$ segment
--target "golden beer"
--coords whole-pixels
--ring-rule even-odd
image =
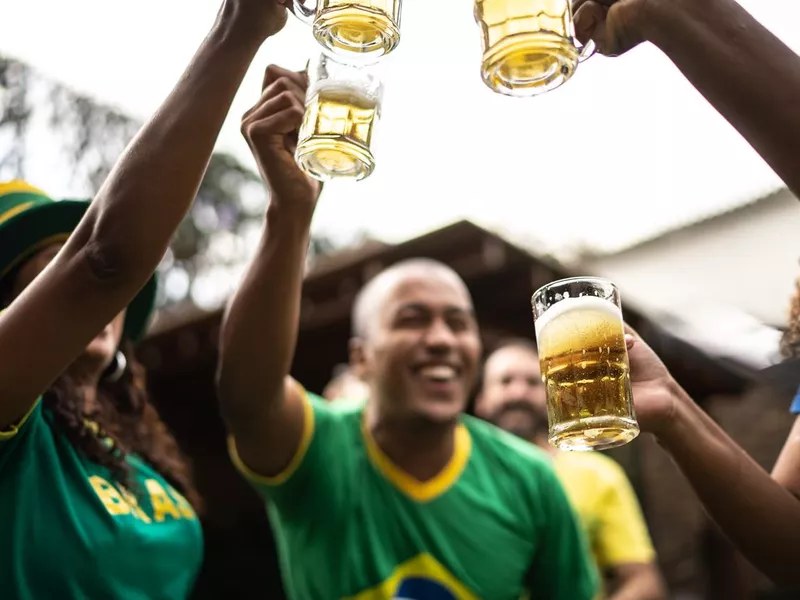
[[[493,90],[502,94],[514,96],[531,96],[549,91],[561,85],[572,76],[582,57],[581,50],[575,45],[571,0],[476,0],[475,17],[481,29],[483,56],[481,71],[484,82]]]
[[[371,174],[375,166],[375,160],[370,147],[375,125],[380,115],[379,98],[368,94],[357,88],[328,80],[309,95],[304,118],[300,131],[296,158],[301,168],[314,178],[323,181],[344,177],[360,180]]]
[[[317,0],[316,10],[311,11],[295,0],[297,15],[304,15],[313,20],[313,33],[318,42],[334,53],[351,56],[358,55],[362,58],[378,58],[390,53],[400,42],[400,21],[402,0]]]
[[[591,450],[608,449],[628,443],[638,435],[639,429],[634,413],[627,350],[625,342],[621,309],[608,300],[592,296],[566,297],[552,305],[535,321],[542,372],[547,395],[550,444],[565,450]]]

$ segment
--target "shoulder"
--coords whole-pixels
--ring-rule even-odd
[[[318,395],[304,390],[305,398],[316,417],[338,423],[359,422],[364,408],[364,401],[360,400],[351,400],[343,399],[332,402],[324,399]]]
[[[315,445],[322,443],[326,445],[344,443],[356,435],[360,435],[364,405],[364,401],[338,400],[334,402],[328,401],[317,395],[304,390],[304,399],[307,417],[306,423],[308,440],[310,444]]]
[[[598,452],[562,452],[557,457],[555,463],[557,472],[579,476],[583,479],[592,479],[597,484],[606,487],[617,487],[620,482],[628,479],[624,470],[620,464],[611,458]]]
[[[529,474],[541,470],[548,471],[552,470],[551,461],[544,452],[532,444],[498,428],[491,424],[466,414],[462,420],[470,434],[474,454],[482,459],[503,465],[507,468],[516,471],[523,471]]]

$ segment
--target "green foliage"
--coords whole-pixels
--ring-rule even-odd
[[[125,147],[142,125],[115,108],[101,104],[37,73],[22,62],[0,56],[0,180],[15,178],[25,179],[35,161],[40,160],[44,143],[50,155],[56,154],[64,175],[54,183],[28,180],[52,194],[59,194],[52,186],[85,190],[87,197],[99,188]],[[259,177],[227,153],[215,153],[211,159],[194,205],[176,233],[169,253],[161,267],[162,277],[161,306],[180,302],[194,302],[205,308],[219,306],[235,284],[260,235],[267,196]],[[313,236],[310,251],[312,257],[333,252],[337,245],[326,236]]]

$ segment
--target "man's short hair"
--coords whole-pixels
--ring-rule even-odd
[[[398,262],[386,268],[364,285],[356,297],[352,311],[352,336],[363,339],[367,336],[382,296],[386,290],[386,286],[392,282],[392,276],[405,271],[439,274],[459,282],[467,290],[466,285],[458,274],[449,266],[439,261],[427,258],[414,258]]]

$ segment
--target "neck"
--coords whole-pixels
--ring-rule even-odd
[[[421,419],[402,420],[389,418],[378,414],[373,405],[369,403],[366,414],[366,427],[379,447],[393,463],[409,475],[422,482],[428,481],[440,473],[452,458],[454,453],[455,430],[458,423],[454,421],[445,423],[435,423]]]
[[[534,444],[550,456],[554,456],[558,453],[558,449],[548,442],[548,434],[540,432],[533,435],[529,441]]]
[[[99,377],[98,372],[96,368],[90,369],[83,366],[79,360],[69,368],[68,374],[76,389],[81,406],[81,410],[84,415],[90,416],[98,412],[99,406],[97,389],[98,391]]]

